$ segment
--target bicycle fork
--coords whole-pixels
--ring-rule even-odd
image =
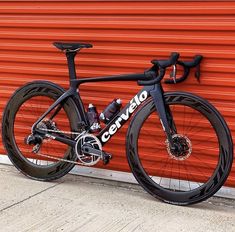
[[[154,102],[158,115],[159,115],[161,124],[164,131],[166,135],[171,150],[175,150],[175,146],[173,142],[172,136],[177,133],[176,127],[174,122],[173,117],[171,113],[170,108],[165,102],[164,95],[164,91],[160,83],[154,85],[152,90],[150,90],[150,94]]]

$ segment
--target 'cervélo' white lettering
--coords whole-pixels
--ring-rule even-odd
[[[148,95],[147,91],[143,91],[139,96],[137,95],[130,101],[130,105],[129,106],[124,113],[121,114],[113,124],[109,127],[108,131],[104,132],[101,138],[102,142],[106,142],[110,139],[111,135],[115,134],[120,127],[121,127],[121,123],[123,120],[126,121],[130,118],[131,115],[143,101],[147,99]]]

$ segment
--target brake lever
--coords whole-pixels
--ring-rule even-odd
[[[173,78],[174,83],[176,84],[176,80],[177,68],[175,63],[173,66],[173,69],[170,74],[170,78]]]

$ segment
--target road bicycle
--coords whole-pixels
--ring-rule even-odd
[[[140,185],[149,193],[156,198],[168,203],[180,205],[186,205],[200,202],[212,196],[225,182],[229,174],[233,159],[233,145],[229,129],[221,114],[206,100],[193,94],[185,92],[164,92],[161,83],[168,67],[174,67],[170,78],[164,81],[169,84],[181,82],[187,78],[191,69],[196,68],[196,78],[200,78],[200,63],[202,59],[202,55],[196,55],[192,61],[185,61],[179,60],[179,53],[172,53],[168,60],[152,60],[152,67],[140,74],[135,74],[90,78],[77,78],[74,61],[77,52],[83,48],[89,48],[93,45],[86,43],[69,43],[55,42],[54,46],[66,53],[68,64],[70,83],[70,87],[67,91],[55,83],[44,81],[35,81],[27,84],[17,90],[10,99],[4,111],[2,123],[2,135],[5,148],[12,163],[24,174],[33,179],[47,181],[59,178],[66,174],[77,164],[92,166],[101,161],[106,166],[112,157],[110,153],[103,150],[104,146],[131,117],[126,137],[126,154],[131,171]],[[103,129],[95,133],[91,129],[91,125],[79,93],[79,86],[85,82],[135,81],[143,87],[130,101],[127,105],[113,115],[109,122],[105,124]],[[181,77],[176,77],[177,65],[182,66],[183,73]]]

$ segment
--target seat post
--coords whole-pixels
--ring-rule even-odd
[[[75,62],[74,60],[77,53],[76,51],[66,51],[67,62],[68,64],[69,74],[70,80],[72,80],[76,79],[76,75]]]

